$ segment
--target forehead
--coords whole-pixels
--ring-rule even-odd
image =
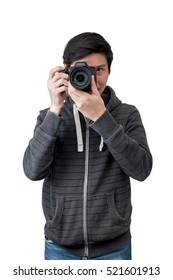
[[[83,61],[87,63],[88,65],[89,66],[96,67],[100,65],[107,65],[107,60],[105,56],[101,54],[97,53],[93,53],[89,55],[88,55],[81,59],[76,61],[74,63],[73,62],[71,66],[72,66],[77,62],[81,62]]]

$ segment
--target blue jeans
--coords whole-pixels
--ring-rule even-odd
[[[129,242],[118,249],[110,253],[96,257],[91,258],[85,257],[81,257],[77,256],[66,250],[62,248],[56,244],[49,241],[50,240],[45,240],[45,260],[131,260],[131,241],[129,241]]]

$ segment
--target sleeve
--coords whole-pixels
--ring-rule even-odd
[[[102,136],[104,141],[107,145],[111,153],[122,169],[126,174],[134,179],[141,181],[145,180],[149,175],[151,171],[152,167],[152,156],[149,149],[148,145],[145,131],[144,127],[142,123],[141,117],[137,109],[133,105],[130,111],[128,117],[125,127],[124,127],[116,121],[108,110],[95,122],[90,126]]]
[[[23,167],[25,175],[31,180],[39,180],[43,179],[48,176],[51,170],[51,167],[53,160],[54,149],[57,136],[58,129],[61,123],[62,118],[55,115],[48,110],[44,115],[42,110],[37,118],[37,122],[34,130],[34,134],[32,139],[30,140],[28,145],[25,151],[23,159]]]

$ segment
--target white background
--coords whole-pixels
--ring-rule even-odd
[[[62,55],[66,42],[72,37],[82,32],[91,31],[101,33],[111,45],[114,53],[114,59],[109,83],[115,90],[119,98],[124,102],[135,105],[140,111],[147,134],[149,144],[154,160],[153,170],[149,178],[142,183],[132,180],[132,196],[133,208],[132,225],[133,263],[140,265],[147,264],[165,266],[169,269],[170,263],[169,253],[172,249],[172,240],[173,236],[172,225],[172,173],[172,106],[171,97],[173,93],[173,15],[172,1],[134,0],[129,1],[91,0],[84,1],[76,0],[47,0],[37,1],[7,0],[0,3],[0,96],[1,103],[0,116],[1,125],[0,146],[1,181],[0,210],[1,225],[0,230],[1,249],[0,253],[3,266],[8,271],[8,266],[19,265],[23,263],[32,265],[43,261],[44,245],[44,220],[41,203],[42,182],[31,182],[23,175],[22,160],[24,151],[33,132],[39,110],[50,106],[47,88],[47,78],[49,70],[54,67],[62,64]]]

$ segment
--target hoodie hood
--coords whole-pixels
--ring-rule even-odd
[[[118,99],[115,92],[111,87],[107,86],[106,87],[102,94],[102,97],[104,101],[106,107],[109,112],[110,112],[120,105],[122,103],[121,100]]]

